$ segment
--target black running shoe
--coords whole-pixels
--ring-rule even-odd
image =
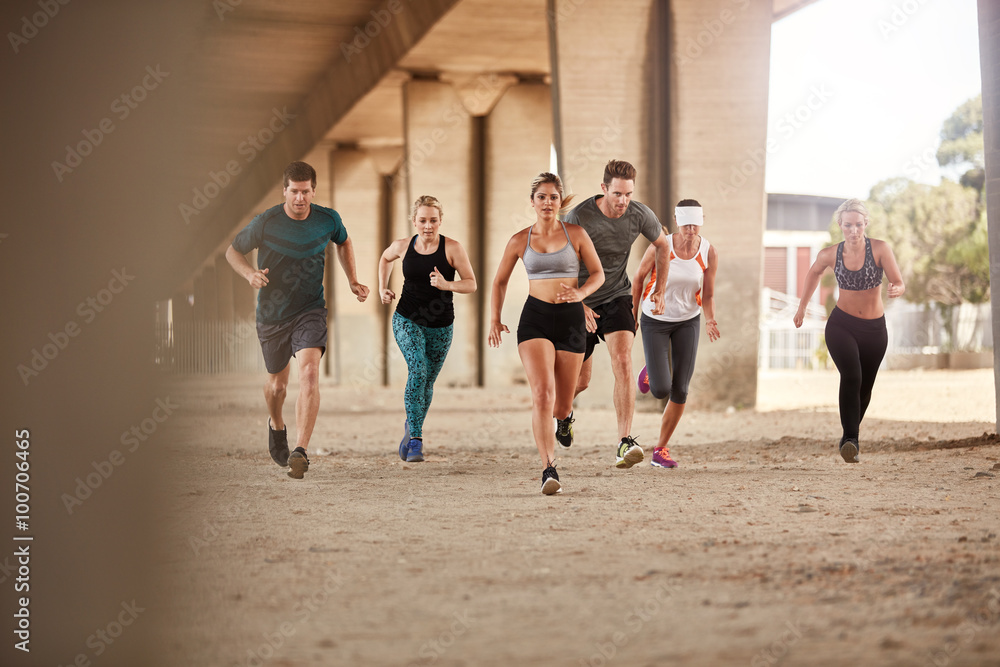
[[[287,426],[281,430],[274,430],[271,426],[270,418],[268,419],[269,439],[269,452],[272,459],[280,466],[284,467],[288,466],[289,452],[287,441]]]
[[[288,464],[290,468],[288,475],[293,478],[298,479],[302,479],[305,473],[309,468],[309,461],[307,457],[305,449],[301,447],[296,447],[296,449],[292,452],[288,458]]]
[[[572,411],[566,419],[557,419],[557,428],[555,434],[556,439],[558,443],[562,448],[566,449],[570,448],[573,443],[573,429],[572,425],[574,421]]]
[[[859,463],[859,454],[860,448],[858,440],[853,438],[849,438],[844,440],[840,446],[840,453],[845,462],[852,463]]]
[[[543,472],[541,490],[543,494],[548,495],[558,494],[562,492],[561,486],[557,472],[554,466],[548,466]]]

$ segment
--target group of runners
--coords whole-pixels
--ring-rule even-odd
[[[677,232],[667,235],[653,211],[633,198],[636,170],[630,163],[614,159],[606,164],[600,192],[571,209],[559,176],[544,171],[529,187],[535,223],[514,234],[506,245],[492,284],[488,344],[498,348],[510,330],[501,320],[509,280],[520,258],[528,279],[528,294],[516,330],[518,351],[532,394],[532,432],[542,464],[541,492],[548,495],[562,492],[554,449],[573,446],[573,398],[588,387],[592,376],[594,349],[602,340],[608,348],[614,380],[613,399],[617,421],[616,468],[631,468],[646,457],[631,430],[637,390],[666,400],[658,438],[650,459],[653,467],[676,468],[668,446],[686,405],[700,338],[702,313],[710,342],[721,336],[715,316],[715,281],[719,264],[718,251],[700,234],[706,218],[699,201],[684,198],[674,209]],[[323,292],[325,247],[332,242],[353,294],[363,303],[370,289],[358,281],[353,247],[338,212],[313,203],[317,172],[305,162],[292,162],[283,173],[283,202],[261,213],[237,234],[226,254],[230,265],[258,290],[257,330],[268,375],[264,392],[267,406],[270,456],[299,480],[309,468],[307,449],[319,408],[319,363],[327,343],[327,314]],[[398,453],[402,461],[423,462],[423,424],[432,401],[434,385],[451,345],[454,319],[453,293],[472,294],[478,286],[468,254],[459,242],[440,233],[444,215],[442,203],[427,195],[417,198],[409,214],[415,234],[392,242],[382,253],[378,267],[378,294],[383,305],[398,299],[388,285],[395,262],[401,259],[403,284],[392,319],[392,332],[409,369],[404,397],[405,417]],[[858,431],[887,342],[881,295],[882,272],[889,280],[888,297],[900,297],[906,289],[889,245],[865,236],[869,214],[860,200],[847,200],[836,213],[846,241],[821,251],[809,272],[794,324],[801,327],[806,307],[827,266],[833,269],[840,287],[838,303],[827,323],[827,345],[841,375],[840,402],[843,430],[839,449],[845,461],[857,462],[860,448]],[[300,391],[295,405],[296,447],[290,451],[283,413],[292,356],[298,361]],[[626,271],[633,243],[642,234],[650,243],[631,282]],[[646,366],[633,376],[631,349],[640,328]],[[257,248],[257,268],[245,256]]]

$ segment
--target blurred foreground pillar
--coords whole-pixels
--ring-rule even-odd
[[[978,0],[984,127],[987,212],[991,287],[1000,285],[1000,5],[990,0]],[[1000,307],[994,299],[991,306],[992,314],[993,340],[1000,341]],[[996,396],[1000,396],[1000,358],[994,343],[994,371]],[[997,403],[995,428],[1000,432],[1000,403]]]

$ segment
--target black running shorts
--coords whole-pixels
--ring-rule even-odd
[[[517,329],[517,341],[519,345],[525,341],[535,339],[546,339],[552,342],[556,349],[576,353],[583,353],[585,349],[586,332],[583,303],[549,303],[528,295]]]
[[[593,309],[598,316],[596,322],[597,329],[596,333],[587,332],[585,359],[589,358],[600,340],[605,340],[605,335],[618,331],[628,331],[634,336],[637,328],[632,309],[632,301],[631,296],[621,296],[609,302],[600,305]]]

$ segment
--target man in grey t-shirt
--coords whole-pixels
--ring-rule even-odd
[[[627,264],[633,243],[641,233],[656,247],[656,283],[651,296],[656,314],[663,312],[663,294],[666,286],[669,262],[669,246],[657,217],[647,206],[632,200],[636,169],[626,161],[610,160],[606,166],[601,187],[603,194],[585,200],[566,216],[566,221],[582,226],[591,237],[604,269],[605,283],[584,301],[587,331],[587,347],[576,390],[577,395],[588,387],[592,374],[593,352],[600,339],[608,345],[615,382],[613,397],[617,419],[619,441],[616,453],[616,467],[628,468],[643,460],[643,452],[630,433],[635,404],[636,385],[633,380],[631,354],[636,328],[631,299],[631,285],[627,275]],[[567,448],[572,444],[572,413],[566,420],[558,420],[556,438],[562,447]],[[584,282],[590,273],[581,265],[579,280]]]

